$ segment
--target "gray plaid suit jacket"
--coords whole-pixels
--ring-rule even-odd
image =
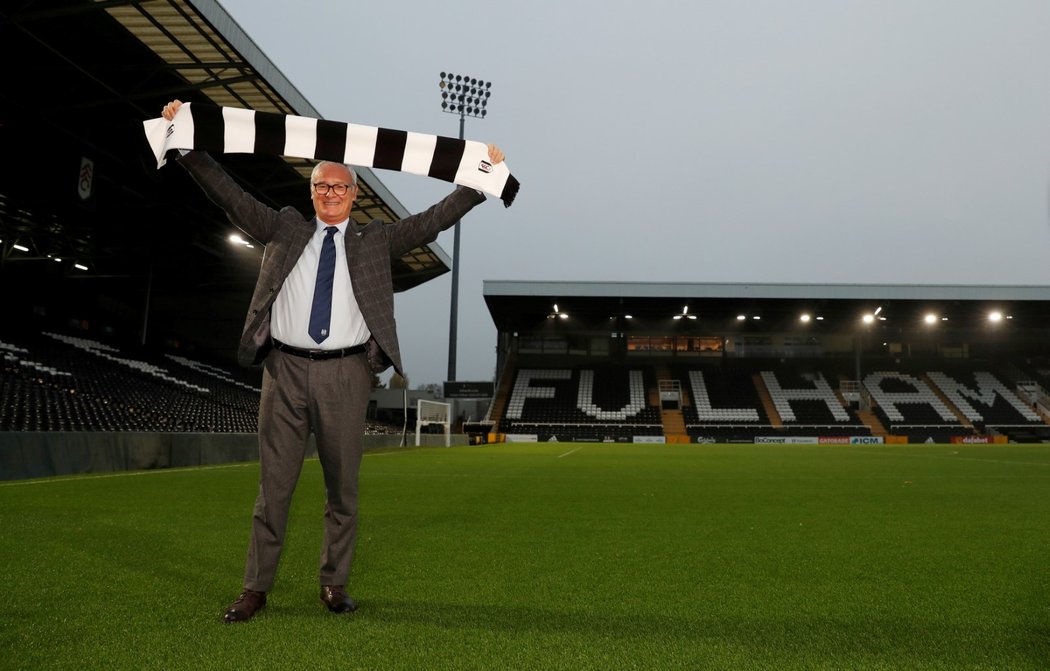
[[[232,223],[266,247],[258,279],[253,294],[238,348],[238,363],[247,367],[263,360],[270,349],[270,310],[280,289],[301,255],[315,229],[314,219],[307,220],[293,207],[285,207],[277,211],[261,203],[247,193],[205,152],[193,150],[179,160],[212,201],[225,211]],[[434,241],[440,232],[450,227],[486,197],[472,189],[459,187],[450,195],[425,211],[405,218],[395,224],[385,224],[378,220],[357,228],[358,235],[345,235],[346,254],[354,295],[372,336],[368,344],[369,362],[374,373],[379,373],[392,365],[399,374],[403,375],[393,307],[393,290],[390,261],[420,245]]]

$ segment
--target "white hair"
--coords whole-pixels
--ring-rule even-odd
[[[313,184],[319,171],[326,165],[337,165],[343,167],[349,171],[351,178],[351,185],[357,187],[357,174],[353,167],[349,165],[325,160],[316,164],[311,173],[311,184]]]

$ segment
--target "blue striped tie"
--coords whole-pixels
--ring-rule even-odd
[[[329,335],[336,255],[334,235],[339,229],[331,224],[327,228],[320,255],[308,331],[313,340],[318,343],[323,342]]]

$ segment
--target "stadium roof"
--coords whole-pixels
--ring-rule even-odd
[[[150,2],[70,0],[43,3],[17,0],[0,8],[0,38],[6,64],[0,100],[0,154],[5,176],[0,182],[0,233],[3,283],[37,287],[49,302],[58,294],[76,294],[72,306],[92,305],[110,315],[135,315],[148,300],[152,324],[163,325],[166,309],[192,313],[199,305],[237,331],[258,266],[260,249],[234,248],[226,239],[233,227],[178,167],[157,170],[144,138],[140,121],[157,116],[162,105],[173,98],[317,117],[321,116],[215,0],[155,0]],[[230,173],[261,201],[277,207],[291,204],[312,215],[307,181],[313,163],[305,160],[233,155],[221,158]],[[392,264],[396,291],[405,290],[447,271],[451,260],[436,243],[410,251]],[[394,221],[409,214],[370,169],[359,169],[361,188],[354,211],[354,219]],[[84,162],[90,160],[94,183],[87,198],[77,194]],[[219,294],[230,294],[235,307],[219,310],[213,302]],[[210,334],[216,325],[202,313],[198,318]],[[171,315],[168,326],[178,325],[187,315]],[[71,288],[70,280],[82,280],[90,289]],[[140,295],[148,285],[153,297]],[[200,301],[202,287],[210,296]]]
[[[730,283],[669,283],[514,281],[485,281],[483,294],[498,331],[502,332],[540,329],[553,314],[564,314],[581,329],[594,329],[607,326],[610,320],[630,316],[630,327],[651,332],[688,326],[693,331],[724,332],[745,329],[752,331],[799,330],[801,314],[809,315],[814,328],[818,319],[826,329],[852,329],[865,314],[872,314],[884,326],[906,327],[922,323],[928,313],[958,329],[986,323],[989,312],[997,311],[1019,327],[1041,329],[1050,328],[1050,286],[907,285]],[[697,319],[681,319],[689,314]]]

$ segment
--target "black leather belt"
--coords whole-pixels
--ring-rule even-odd
[[[273,347],[283,353],[298,357],[314,360],[325,360],[350,356],[366,352],[366,346],[362,344],[346,348],[329,350],[309,349],[298,348],[284,343],[272,338]]]

